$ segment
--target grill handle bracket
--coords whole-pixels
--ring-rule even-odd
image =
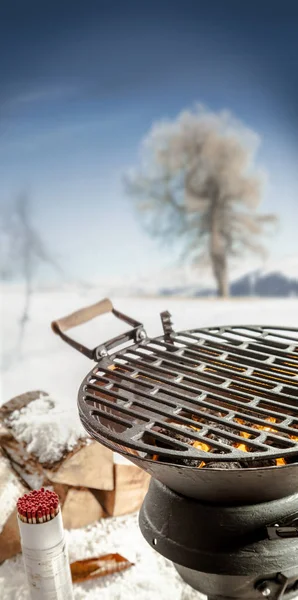
[[[298,537],[298,513],[296,512],[287,517],[280,519],[278,523],[271,524],[266,527],[268,538],[271,540],[294,538]]]
[[[285,570],[283,572],[277,573],[275,579],[264,580],[257,583],[255,587],[260,594],[260,599],[262,596],[266,597],[270,600],[286,600],[287,597],[292,598],[297,597],[297,583],[298,579],[297,570],[296,566],[295,569]]]
[[[161,320],[164,333],[164,334],[167,339],[168,340],[174,332],[173,327],[172,316],[170,312],[169,311],[165,311],[160,313]]]
[[[51,323],[51,327],[55,334],[59,335],[64,341],[87,357],[96,361],[108,355],[109,350],[119,345],[131,340],[138,342],[147,339],[147,335],[144,329],[143,324],[115,309],[111,301],[107,297],[95,304],[85,307],[66,316],[56,320]],[[88,322],[96,317],[108,313],[112,313],[115,317],[131,326],[131,330],[120,335],[92,349],[87,347],[70,337],[66,332],[70,329]]]

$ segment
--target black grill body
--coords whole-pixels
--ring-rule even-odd
[[[298,330],[287,330],[277,327],[235,326],[168,333],[152,340],[146,336],[136,344],[130,345],[112,354],[106,353],[84,380],[79,391],[78,406],[82,423],[89,434],[100,442],[123,455],[174,491],[209,503],[238,504],[265,502],[294,494],[298,489],[298,367]],[[194,441],[206,443],[211,447],[208,452],[175,439],[176,434],[185,434]],[[208,469],[208,464],[221,461],[240,464],[245,460],[245,468],[227,469]],[[288,462],[284,467],[262,467],[264,463],[282,457]],[[206,468],[187,466],[187,461],[205,461]],[[236,446],[245,442],[248,451],[239,450]],[[158,454],[158,462],[152,459]],[[166,428],[167,435],[161,432]]]
[[[152,547],[173,562],[183,579],[212,600],[255,600],[267,597],[271,600],[292,599],[298,594],[298,330],[266,326],[215,327],[174,332],[169,312],[161,314],[164,335],[153,339],[148,337],[142,324],[114,309],[109,299],[52,323],[52,327],[64,340],[97,363],[81,385],[78,398],[79,415],[87,432],[99,442],[122,454],[152,475],[152,480],[140,514],[140,526],[143,534]],[[108,311],[132,326],[132,330],[91,350],[67,336],[66,330]]]
[[[264,590],[270,590],[270,599],[293,598],[298,595],[298,537],[290,537],[295,529],[295,520],[298,516],[298,494],[275,501],[241,506],[227,506],[206,504],[174,492],[159,482],[152,479],[149,490],[142,507],[139,518],[140,529],[150,546],[173,562],[182,578],[193,587],[210,598],[227,599],[259,600]],[[291,527],[284,527],[282,523],[291,523]],[[286,537],[278,537],[277,531],[281,532]]]

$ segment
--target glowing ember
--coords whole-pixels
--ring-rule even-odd
[[[268,425],[269,426],[265,426],[258,424],[254,424],[252,427],[255,429],[262,431],[271,432],[276,432],[277,430]],[[238,443],[240,444],[235,444],[235,447],[241,451],[245,452],[249,451],[248,450],[247,446],[243,443]],[[287,464],[284,458],[279,458],[275,460],[276,464],[276,466],[283,466]],[[248,439],[252,436],[250,434],[244,431],[240,431],[240,435],[245,438]],[[272,417],[268,417],[264,420],[269,423],[276,423],[276,418]],[[245,423],[240,419],[236,419],[237,422],[243,425]],[[298,442],[298,437],[297,440]]]
[[[285,459],[283,458],[280,458],[276,459],[276,465],[279,466],[283,466],[287,464]]]
[[[276,433],[274,432],[278,431],[270,425],[276,423],[276,418],[268,416],[265,420],[268,424],[268,425],[253,424],[252,428],[257,430]],[[202,450],[206,452],[209,452],[211,448],[208,444],[199,441],[195,441],[192,445],[197,448]],[[247,452],[250,450],[245,443],[235,443],[234,447],[243,452]],[[287,464],[284,458],[275,459],[276,466],[283,466]],[[251,438],[251,434],[245,431],[241,431],[240,436],[246,439]],[[235,419],[235,421],[244,426],[244,421],[240,419]],[[207,463],[202,462],[198,465],[198,469],[204,467]],[[298,441],[298,437],[292,436],[291,435],[291,439]],[[192,426],[192,429],[199,430]],[[194,420],[198,420],[195,417]]]
[[[195,441],[193,444],[193,446],[206,452],[208,452],[210,450],[210,446],[207,444],[199,441]]]
[[[244,444],[236,444],[235,447],[241,451],[246,452],[247,452],[247,446]]]
[[[17,505],[18,517],[24,522],[32,524],[43,523],[52,519],[59,513],[59,500],[58,495],[54,492],[42,488],[39,490],[35,490],[19,498]]]
[[[271,425],[278,421],[275,417],[270,416],[265,419],[267,424],[262,425],[257,423],[253,424],[247,422],[239,418],[235,418],[234,421],[244,426],[248,426],[253,429],[261,431],[277,433],[277,430]],[[200,440],[190,440],[185,438],[185,441],[194,447],[205,452],[212,453],[212,446]],[[249,446],[244,441],[235,443],[232,445],[243,453],[250,452]],[[276,466],[283,466],[287,465],[286,459],[282,458],[273,459]],[[252,439],[252,434],[242,430],[238,434],[246,440]],[[205,417],[201,419],[196,415],[192,415],[192,421],[198,423],[205,423]],[[195,466],[198,468],[208,467],[207,463],[202,460],[199,464],[189,466]],[[190,429],[200,432],[202,428],[191,425]],[[274,462],[270,461],[272,464],[266,464],[266,456],[264,456],[264,466],[274,466]],[[152,458],[155,461],[159,461],[159,454],[154,454]],[[298,442],[298,436],[288,436],[294,441]],[[239,467],[241,467],[241,458],[240,461]],[[219,412],[217,416],[222,416]],[[242,460],[246,460],[244,456]],[[228,426],[227,429],[229,431]]]

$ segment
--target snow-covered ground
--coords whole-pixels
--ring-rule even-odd
[[[76,398],[78,388],[83,378],[93,365],[91,361],[68,346],[51,332],[50,321],[96,301],[103,295],[95,292],[79,292],[75,291],[39,293],[33,297],[30,320],[21,347],[18,340],[18,324],[22,308],[22,298],[18,290],[11,291],[6,290],[2,293],[1,336],[2,348],[1,401],[5,402],[14,396],[30,390],[44,390],[76,416]],[[137,564],[128,571],[93,583],[75,586],[75,600],[103,599],[126,600],[136,596],[140,600],[150,600],[157,595],[162,600],[197,600],[200,596],[181,581],[172,565],[152,550],[142,538],[137,526],[137,516],[104,520],[94,526],[68,533],[71,560],[117,551]],[[150,336],[161,334],[159,312],[168,309],[172,313],[175,329],[223,324],[241,324],[247,323],[297,326],[298,299],[274,300],[232,300],[224,301],[195,299],[191,300],[167,298],[112,298],[115,307],[144,324]],[[21,556],[0,565],[0,600],[27,600]],[[71,332],[78,340],[93,347],[128,328],[110,315],[105,315],[92,323]]]
[[[92,368],[94,363],[64,343],[58,336],[54,335],[50,327],[51,321],[81,307],[95,302],[102,296],[93,291],[88,293],[78,292],[40,292],[34,295],[32,302],[31,315],[22,345],[18,344],[18,328],[23,299],[19,291],[11,292],[6,291],[2,292],[2,331],[3,367],[1,379],[1,395],[2,403],[12,397],[26,391],[39,389],[44,390],[71,407],[76,411],[76,398],[78,388],[83,378]],[[159,312],[168,309],[172,313],[175,329],[223,324],[235,324],[254,323],[298,326],[298,299],[255,299],[219,301],[215,299],[205,299],[141,298],[129,298],[112,298],[115,308],[144,323],[148,334],[154,336],[162,333]],[[129,328],[111,315],[105,315],[90,323],[71,331],[74,337],[86,345],[93,347]]]
[[[127,571],[83,584],[74,585],[74,600],[151,600],[158,597],[159,600],[199,600],[202,596],[183,583],[173,566],[154,551],[143,538],[138,528],[137,514],[125,517],[102,520],[98,523],[81,530],[73,530],[67,533],[68,543],[71,561],[106,554],[112,552],[118,552],[136,565]],[[7,561],[0,567],[0,600],[29,600],[23,568],[21,555]]]

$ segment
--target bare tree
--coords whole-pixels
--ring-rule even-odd
[[[182,112],[175,121],[156,123],[143,142],[140,167],[126,176],[125,182],[128,193],[135,198],[137,207],[143,216],[144,224],[150,233],[164,240],[179,243],[183,249],[182,254],[193,265],[208,265],[212,267],[219,295],[223,297],[229,295],[228,276],[228,260],[234,257],[238,259],[248,251],[263,253],[264,249],[258,241],[266,226],[276,220],[275,215],[262,215],[257,212],[262,198],[263,174],[256,169],[254,162],[259,141],[257,136],[226,112],[215,114],[198,106],[193,112],[189,111]]]
[[[29,318],[31,301],[35,277],[38,269],[41,266],[49,265],[56,270],[61,271],[60,267],[50,254],[43,241],[40,234],[33,224],[32,219],[30,200],[27,194],[21,193],[13,204],[6,212],[2,214],[1,238],[2,254],[1,269],[0,274],[2,279],[21,278],[24,282],[24,304],[20,322],[19,346],[22,342],[26,324]]]

